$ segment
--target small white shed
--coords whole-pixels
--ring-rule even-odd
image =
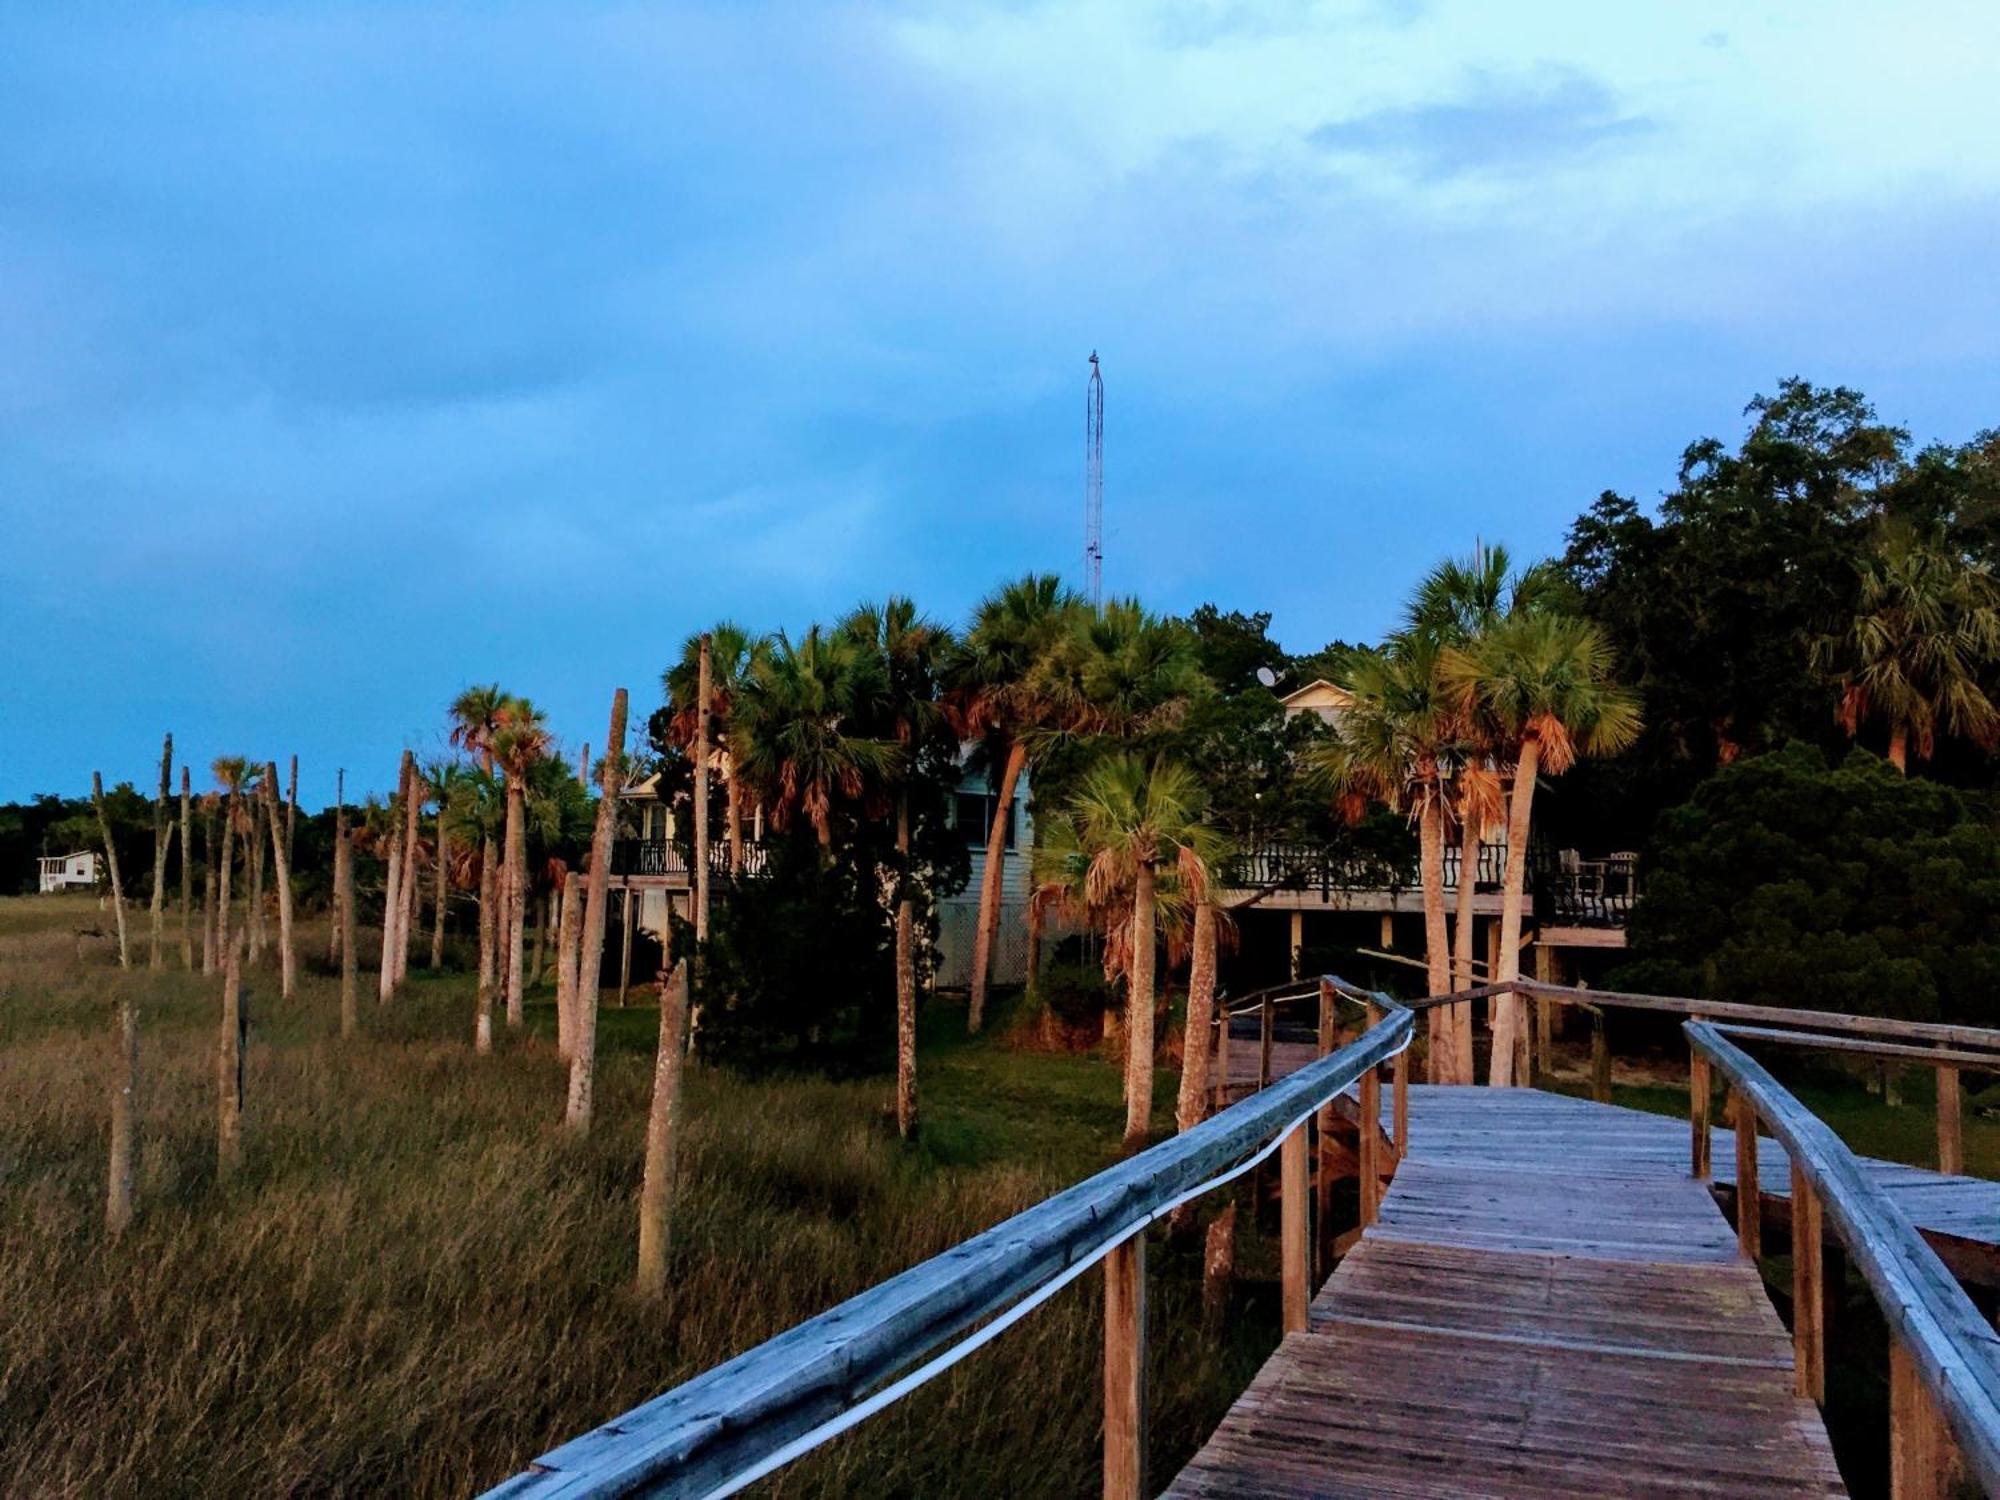
[[[77,852],[58,856],[39,858],[39,889],[42,894],[64,890],[94,888],[98,879],[98,864],[96,854],[91,852]]]

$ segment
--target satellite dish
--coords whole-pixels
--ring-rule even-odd
[[[1257,680],[1268,689],[1275,688],[1279,680],[1278,674],[1267,666],[1261,666],[1256,669]]]

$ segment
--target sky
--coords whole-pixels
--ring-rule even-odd
[[[1745,401],[1791,374],[1858,387],[1920,440],[1960,441],[2000,421],[2000,88],[2000,9],[1986,0],[1629,0],[1348,0],[1344,3],[664,4],[0,4],[0,800],[153,776],[163,730],[186,758],[299,756],[306,805],[392,783],[401,747],[441,748],[444,704],[469,682],[495,680],[543,705],[565,744],[602,743],[612,689],[629,686],[641,725],[682,637],[719,617],[791,630],[895,591],[954,623],[994,584],[1032,569],[1081,574],[1083,391],[1093,349],[1106,380],[1105,588],[1162,609],[1263,608],[1288,649],[1379,636],[1423,570],[1481,538],[1540,555],[1603,488],[1657,500],[1689,440],[1740,435]]]

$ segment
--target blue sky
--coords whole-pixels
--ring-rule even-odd
[[[1032,568],[1078,571],[1084,361],[1100,350],[1107,380],[1106,586],[1164,607],[1269,608],[1288,647],[1377,635],[1420,570],[1479,535],[1542,552],[1601,488],[1657,497],[1687,440],[1740,432],[1743,402],[1789,373],[1858,386],[1923,440],[1996,424],[2000,9],[1988,1],[1491,5],[1487,0],[949,6],[609,6],[566,4],[0,6],[0,799],[146,776],[168,727],[187,756],[301,754],[304,800],[391,781],[400,747],[438,744],[443,703],[468,681],[496,679],[544,704],[567,742],[599,741],[614,685],[649,710],[675,642],[719,615],[792,628],[894,590],[953,620],[996,580]]]

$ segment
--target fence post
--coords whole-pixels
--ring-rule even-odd
[[[1146,1340],[1145,1233],[1141,1230],[1106,1254],[1105,1263],[1104,1467],[1103,1500],[1142,1500],[1146,1493],[1146,1433],[1145,1344]]]
[[[1280,1146],[1281,1204],[1282,1329],[1288,1333],[1305,1331],[1308,1320],[1308,1197],[1306,1124],[1302,1122],[1287,1134]]]
[[[1793,1268],[1793,1323],[1796,1393],[1823,1405],[1825,1398],[1825,1352],[1822,1205],[1806,1174],[1795,1161],[1791,1167],[1791,1241]]]
[[[1690,1078],[1691,1174],[1697,1181],[1707,1181],[1711,1175],[1711,1137],[1710,1116],[1712,1089],[1709,1060],[1699,1047],[1690,1043]],[[1698,1023],[1704,1018],[1698,1015],[1690,1016],[1691,1021]]]
[[[1893,1500],[1941,1500],[1948,1494],[1954,1449],[1944,1423],[1902,1338],[1893,1331],[1890,1336],[1890,1494]]]
[[[1407,1046],[1394,1057],[1392,1078],[1392,1119],[1394,1140],[1391,1161],[1392,1167],[1400,1165],[1408,1151],[1409,1111],[1409,1049]]]
[[[1730,1104],[1735,1128],[1737,1225],[1740,1252],[1754,1262],[1761,1257],[1761,1201],[1758,1177],[1757,1118],[1753,1105],[1740,1093],[1732,1090]]]
[[[1606,1016],[1601,1006],[1592,1012],[1592,1097],[1596,1102],[1609,1104],[1612,1098],[1610,1061],[1606,1031]]]
[[[1959,1070],[1954,1066],[1939,1066],[1936,1070],[1936,1123],[1938,1143],[1938,1171],[1955,1175],[1963,1172],[1961,1109],[1962,1097]]]

